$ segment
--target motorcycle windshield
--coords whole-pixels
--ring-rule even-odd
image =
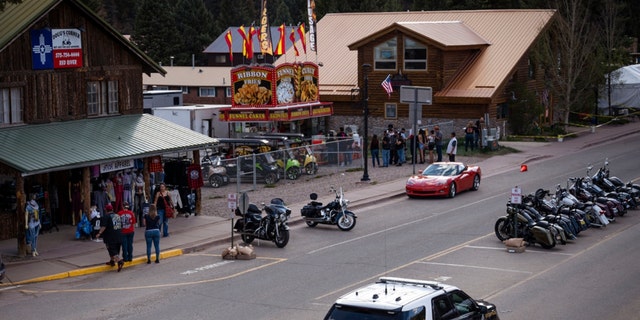
[[[275,163],[276,161],[272,154],[270,153],[264,153],[263,155],[265,159],[268,163]]]

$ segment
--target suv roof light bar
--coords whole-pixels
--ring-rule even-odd
[[[403,278],[393,277],[381,277],[379,280],[380,283],[387,283],[385,284],[398,283],[415,285],[424,286],[428,286],[435,290],[441,290],[443,286],[440,286],[438,282],[422,280],[407,279]]]

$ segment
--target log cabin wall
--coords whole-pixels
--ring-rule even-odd
[[[118,102],[119,114],[142,114],[143,100],[141,82],[142,67],[139,59],[130,52],[110,34],[103,31],[100,27],[84,17],[83,13],[67,3],[63,2],[44,15],[33,25],[32,29],[55,28],[76,28],[81,30],[82,40],[83,68],[40,70],[32,70],[30,31],[25,30],[18,38],[0,53],[0,61],[4,62],[0,71],[0,87],[22,87],[23,91],[24,123],[29,124],[45,123],[56,121],[76,120],[87,118],[87,81],[118,80]]]
[[[370,122],[396,123],[401,127],[410,127],[409,118],[409,104],[399,102],[399,87],[394,87],[394,91],[390,98],[381,86],[382,81],[390,74],[400,73],[410,80],[412,86],[423,86],[432,87],[434,94],[450,81],[461,69],[473,61],[479,50],[444,51],[433,45],[427,43],[423,43],[427,48],[427,70],[403,70],[404,39],[407,35],[397,31],[376,39],[358,49],[358,84],[359,88],[364,88],[364,75],[362,71],[362,64],[369,64],[374,66],[374,48],[380,44],[393,38],[397,38],[397,59],[396,70],[376,70],[372,67],[368,75],[368,89]],[[487,111],[495,115],[496,105],[492,106],[488,100],[485,104],[477,104],[477,101],[466,101],[460,98],[456,103],[449,102],[442,104],[424,105],[422,109],[422,123],[426,124],[444,121],[459,121],[465,124],[467,120],[476,119]],[[340,102],[337,98],[327,97],[322,100],[334,101],[334,115],[329,123],[333,127],[337,127],[346,123],[359,123],[358,119],[362,119],[362,106],[359,100],[362,96],[358,96],[353,102]],[[386,103],[395,103],[397,107],[397,119],[385,119],[385,107]]]

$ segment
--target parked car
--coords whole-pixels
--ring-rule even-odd
[[[455,286],[428,281],[390,277],[381,277],[376,283],[367,285],[344,295],[338,298],[324,318],[326,320],[344,320],[365,319],[382,320],[391,319],[395,320],[416,319],[434,320],[455,319],[474,319],[499,320],[496,305],[480,300],[475,300]]]
[[[406,183],[406,193],[408,197],[417,197],[446,196],[452,198],[459,192],[467,190],[478,190],[481,179],[481,170],[479,166],[467,166],[460,162],[435,162],[429,166],[419,174],[411,176]]]

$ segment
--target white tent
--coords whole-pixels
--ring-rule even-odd
[[[636,64],[623,67],[618,69],[612,73],[611,90],[611,101],[610,106],[614,109],[636,108],[640,109],[640,64]],[[608,114],[609,110],[609,100],[607,87],[606,84],[600,92],[598,103],[599,109],[603,111],[604,114]]]

